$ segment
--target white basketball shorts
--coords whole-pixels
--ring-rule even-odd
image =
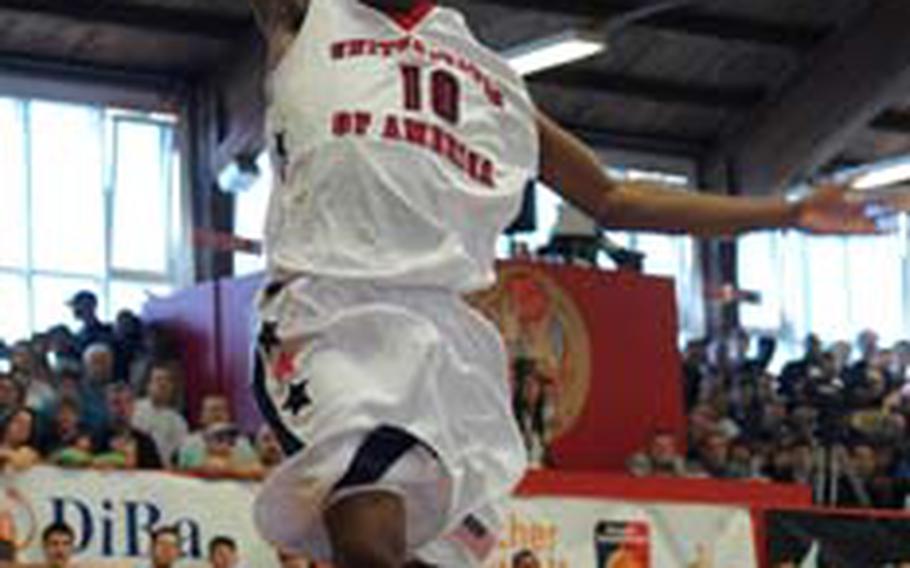
[[[289,457],[266,481],[255,506],[255,520],[264,537],[281,549],[326,562],[332,559],[322,513],[337,499],[362,491],[388,491],[401,495],[406,505],[408,547],[417,559],[447,567],[478,566],[495,545],[500,522],[498,510],[524,472],[526,463],[524,446],[512,417],[510,391],[506,377],[507,359],[496,327],[470,308],[454,291],[425,288],[385,288],[379,285],[302,276],[285,284],[270,284],[259,296],[260,315],[256,370],[253,386],[257,401]]]

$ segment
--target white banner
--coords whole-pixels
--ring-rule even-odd
[[[177,526],[183,537],[185,559],[180,567],[209,566],[204,561],[209,540],[218,535],[228,536],[236,540],[244,564],[252,568],[269,568],[278,566],[274,552],[255,532],[251,514],[257,484],[239,482],[201,480],[162,473],[110,473],[38,468],[3,483],[4,498],[0,502],[0,509],[11,509],[15,520],[17,537],[24,549],[20,561],[38,562],[42,560],[40,539],[43,528],[55,520],[63,520],[76,531],[77,558],[91,566],[136,566],[138,559],[148,559],[149,528],[163,524]]]
[[[201,480],[162,473],[112,473],[37,468],[24,475],[6,478],[0,486],[0,514],[11,511],[22,550],[20,561],[41,562],[40,535],[44,527],[58,519],[74,527],[81,566],[136,566],[138,560],[148,558],[149,528],[164,524],[177,526],[183,536],[185,559],[181,567],[208,566],[204,562],[208,540],[223,534],[237,541],[244,565],[253,568],[277,567],[274,551],[256,534],[251,518],[252,504],[258,483]],[[756,568],[751,518],[746,508],[623,502],[553,497],[516,499],[512,505],[501,541],[487,568],[513,568],[516,556],[534,556],[542,568]]]
[[[520,556],[535,556],[541,568],[752,568],[757,566],[751,518],[747,508],[619,502],[615,501],[548,497],[517,500],[513,502],[499,548],[487,568],[513,568]]]

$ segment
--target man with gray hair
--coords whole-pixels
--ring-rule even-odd
[[[114,372],[114,356],[111,347],[104,343],[93,343],[86,348],[82,355],[83,373],[78,389],[78,396],[82,403],[83,413],[83,419],[87,426],[96,436],[102,433],[108,422],[108,415],[105,398],[105,389],[107,385],[115,381]]]

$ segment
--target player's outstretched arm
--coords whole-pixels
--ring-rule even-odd
[[[269,68],[273,67],[281,57],[296,35],[304,19],[308,5],[308,0],[249,0],[258,26],[266,39],[268,46]]]
[[[596,218],[602,225],[619,229],[634,229],[713,236],[729,235],[759,229],[793,227],[816,233],[873,233],[877,231],[876,220],[868,215],[870,202],[853,198],[844,187],[832,185],[819,187],[811,194],[798,202],[789,202],[782,197],[754,198],[720,196],[675,189],[649,182],[621,182],[609,178],[596,154],[585,144],[540,113],[538,123],[541,146],[541,177],[568,200]]]

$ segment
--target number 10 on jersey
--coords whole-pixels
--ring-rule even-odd
[[[445,70],[439,69],[430,72],[427,79],[424,68],[414,65],[401,65],[401,73],[403,88],[403,105],[406,110],[418,112],[424,112],[428,107],[436,115],[450,124],[457,125],[460,118],[460,85],[457,78],[451,73]]]

